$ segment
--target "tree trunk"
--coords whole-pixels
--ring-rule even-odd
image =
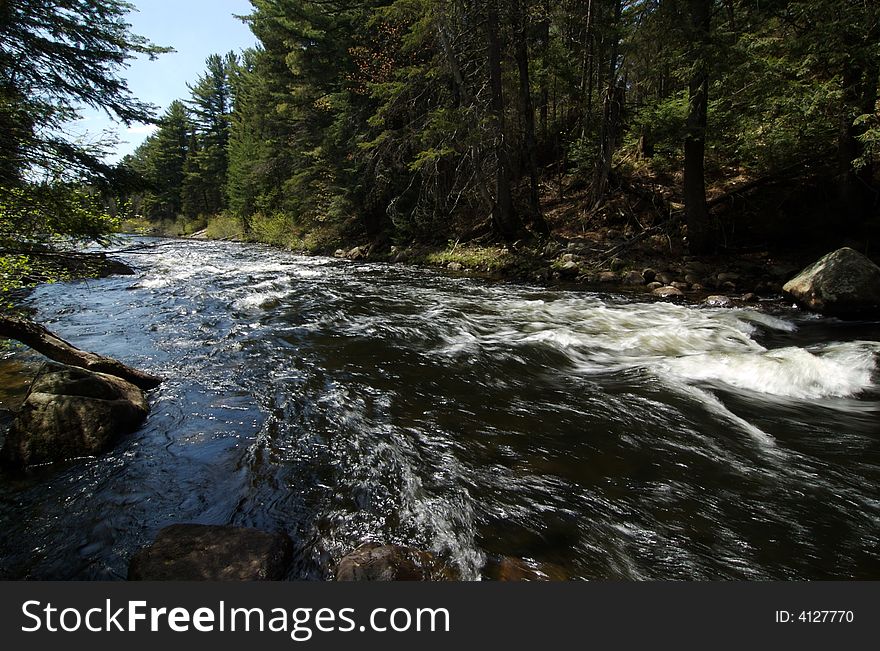
[[[593,89],[594,67],[593,0],[587,0],[587,4],[584,31],[582,66],[581,80],[579,89],[581,106],[580,127],[580,135],[582,139],[587,135],[588,121],[591,115]]]
[[[507,150],[500,38],[498,5],[496,0],[489,0],[487,8],[487,19],[486,24],[491,95],[491,108],[497,160],[496,175],[496,193],[493,211],[493,222],[497,233],[506,241],[513,241],[522,235],[523,230],[521,222],[514,210],[511,191],[510,164]]]
[[[28,346],[55,361],[72,366],[121,378],[145,390],[153,389],[163,382],[161,378],[127,366],[115,359],[78,349],[51,332],[41,325],[30,321],[14,317],[0,316],[0,337],[14,339]]]
[[[461,102],[466,106],[474,106],[474,101],[465,82],[464,76],[450,41],[446,33],[444,25],[438,27],[438,39],[452,73],[453,82]],[[485,202],[487,206],[494,206],[494,200],[489,189],[489,184],[483,173],[482,155],[479,145],[473,149],[476,184],[481,197]],[[478,127],[474,119],[472,111],[465,111],[469,118],[471,128],[477,131]]]
[[[594,206],[598,207],[604,198],[612,165],[612,160],[617,140],[622,101],[621,91],[618,87],[617,70],[620,38],[617,31],[620,24],[622,12],[622,0],[616,0],[614,7],[614,17],[608,66],[607,84],[605,90],[603,101],[603,118],[600,126],[599,151],[593,184],[593,196]]]
[[[708,100],[708,74],[707,49],[710,31],[711,0],[688,0],[691,32],[691,61],[693,72],[689,85],[689,104],[684,145],[684,200],[689,249],[692,253],[703,254],[711,251],[715,244],[714,237],[710,223],[706,197],[704,163]]]
[[[539,193],[539,184],[537,166],[534,109],[531,94],[528,51],[528,21],[524,0],[518,0],[515,10],[515,55],[519,76],[519,89],[520,109],[522,116],[522,135],[523,155],[529,179],[528,215],[530,224],[542,236],[549,235],[550,231],[541,211]]]
[[[845,224],[852,226],[857,225],[869,217],[876,202],[876,190],[873,186],[874,167],[872,161],[864,161],[860,168],[855,168],[854,161],[865,154],[864,146],[860,138],[865,132],[867,125],[855,125],[854,120],[858,115],[874,113],[877,100],[878,74],[880,70],[873,62],[866,65],[850,62],[843,74],[843,93],[844,105],[842,109],[838,142],[838,164],[839,184],[838,188],[841,216]]]
[[[548,132],[549,128],[548,118],[549,114],[549,92],[547,82],[547,70],[549,66],[548,60],[550,41],[550,23],[549,19],[545,17],[541,22],[539,26],[539,30],[541,42],[541,58],[543,62],[543,73],[540,79],[540,96],[539,105],[541,144],[542,149],[547,147],[549,140]],[[549,7],[545,4],[544,11],[549,13]]]

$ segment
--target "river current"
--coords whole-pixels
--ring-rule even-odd
[[[123,579],[130,556],[172,523],[228,524],[288,532],[296,547],[291,579],[328,579],[338,558],[367,541],[404,544],[434,552],[459,579],[490,578],[503,559],[516,559],[550,576],[585,579],[880,579],[880,323],[839,321],[790,310],[716,309],[647,302],[625,297],[454,277],[422,269],[303,256],[235,243],[144,240],[157,246],[151,251],[119,256],[137,267],[137,275],[39,287],[28,299],[37,319],[79,347],[113,356],[167,379],[148,396],[152,411],[144,425],[104,455],[0,477],[0,579]],[[8,378],[34,362],[35,354],[16,348],[0,353],[0,370]]]

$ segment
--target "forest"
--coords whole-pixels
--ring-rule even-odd
[[[94,238],[123,225],[171,234],[189,234],[207,227],[209,236],[260,241],[300,250],[328,253],[347,243],[367,242],[379,253],[392,245],[530,242],[610,229],[630,236],[657,228],[695,256],[753,248],[789,249],[816,241],[856,242],[865,251],[876,235],[878,207],[877,152],[880,142],[880,115],[877,110],[880,28],[876,4],[859,0],[573,0],[459,1],[415,0],[255,0],[246,21],[260,45],[247,51],[212,55],[190,91],[158,117],[129,93],[116,68],[135,54],[162,55],[163,49],[127,32],[124,3],[78,2],[82,16],[26,10],[45,3],[5,3],[2,114],[3,238],[23,242],[47,233]],[[101,143],[87,147],[55,135],[83,104],[102,107],[124,122],[154,121],[158,131],[118,165],[105,164]],[[83,58],[75,43],[35,37],[52,26],[107,45]]]
[[[159,121],[159,130],[123,165],[146,183],[140,192],[128,193],[125,210],[149,220],[178,220],[177,228],[189,233],[221,215],[212,231],[298,248],[333,250],[340,241],[362,238],[376,243],[516,241],[612,226],[634,232],[669,222],[692,254],[708,254],[748,245],[784,247],[829,236],[871,239],[878,209],[875,162],[880,134],[877,107],[880,30],[877,6],[861,0],[761,1],[662,0],[346,1],[255,0],[247,21],[261,45],[253,50],[209,57],[204,75],[191,84],[191,95],[171,105]]]

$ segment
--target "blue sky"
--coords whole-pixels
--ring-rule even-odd
[[[146,37],[157,45],[173,47],[177,52],[162,55],[154,62],[143,56],[130,62],[130,67],[122,72],[133,94],[141,100],[157,105],[161,114],[173,100],[189,97],[188,83],[193,83],[205,71],[205,59],[211,54],[242,50],[255,44],[256,40],[246,25],[233,16],[250,14],[252,8],[248,0],[132,0],[138,11],[129,16],[133,33]],[[110,130],[121,142],[110,159],[114,162],[135,149],[152,131],[151,127],[137,124],[131,128],[114,124],[104,113],[88,110],[83,112],[83,119],[71,125],[70,134],[92,141],[97,141],[105,130]]]

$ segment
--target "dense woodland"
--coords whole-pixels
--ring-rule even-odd
[[[110,222],[71,218],[48,224],[46,214],[96,214],[96,202],[110,215],[176,224],[187,233],[210,224],[209,232],[321,251],[352,240],[391,243],[474,241],[517,242],[618,224],[630,233],[667,223],[692,254],[711,253],[743,243],[792,243],[803,235],[872,237],[878,216],[880,8],[869,0],[297,0],[252,0],[253,13],[243,17],[260,42],[254,50],[210,56],[203,75],[158,118],[158,131],[117,167],[106,167],[99,154],[50,135],[84,103],[101,107],[125,122],[149,120],[149,108],[130,96],[118,73],[123,62],[135,54],[159,55],[163,50],[127,32],[125,2],[7,0],[0,11],[0,100],[3,238],[51,232],[96,235]]]
[[[732,218],[746,211],[787,231],[812,218],[836,229],[858,229],[877,215],[878,75],[880,68],[880,9],[866,0],[754,1],[667,0],[353,1],[256,0],[247,21],[261,44],[254,51],[211,57],[189,96],[167,110],[157,131],[126,164],[148,180],[150,189],[132,208],[150,219],[183,217],[193,220],[224,213],[239,221],[246,233],[258,239],[294,242],[307,232],[354,233],[397,241],[440,240],[486,236],[508,241],[620,219],[620,210],[603,210],[622,193],[629,195],[627,220],[642,224],[682,217],[691,253],[708,253],[729,242]],[[563,219],[551,219],[554,204],[570,199],[578,206]],[[765,190],[748,201],[748,189]]]

